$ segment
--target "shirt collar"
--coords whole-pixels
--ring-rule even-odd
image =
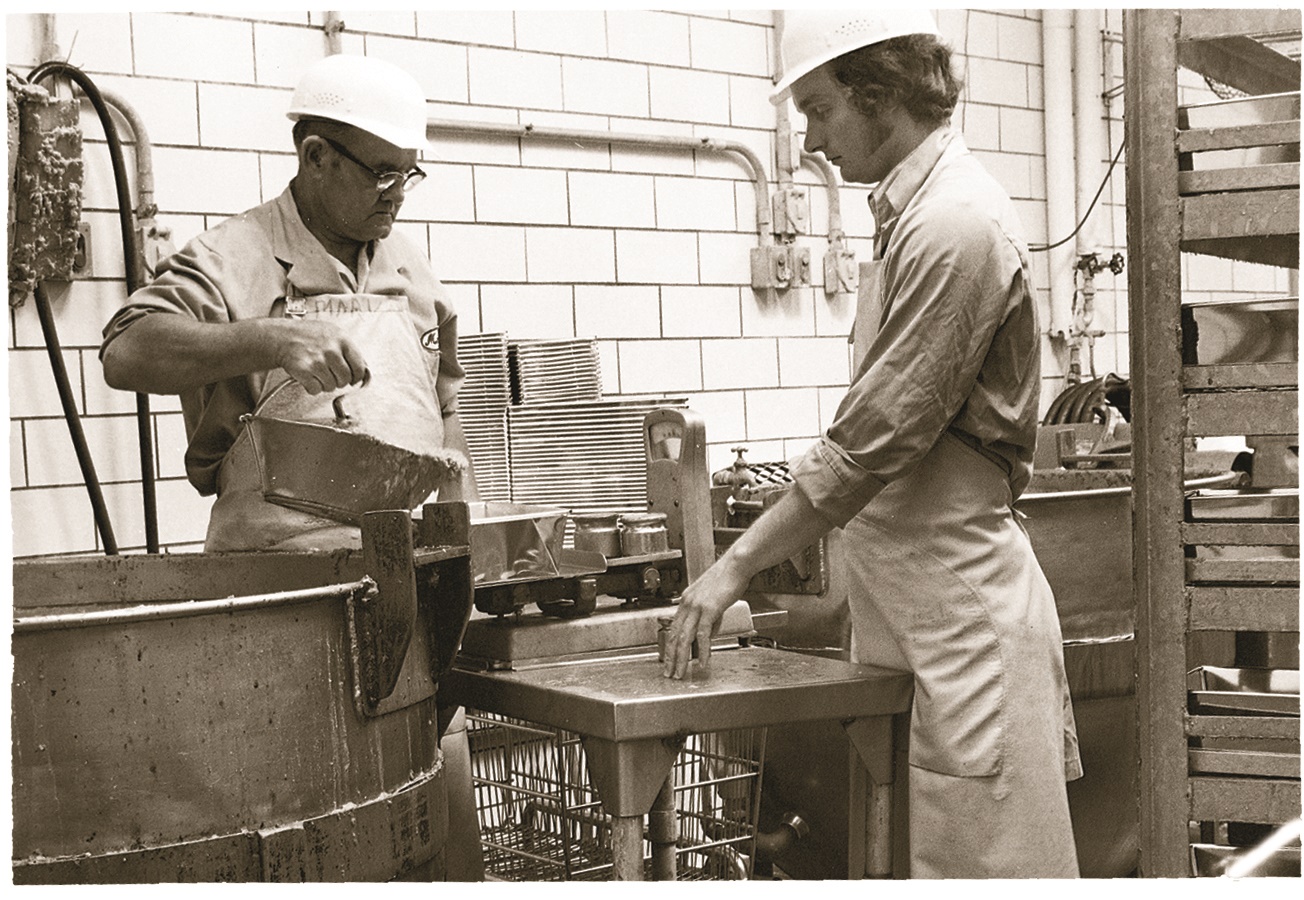
[[[357,277],[330,254],[304,224],[291,188],[288,184],[274,202],[277,223],[271,236],[273,253],[286,267],[288,276],[293,271],[292,283],[306,293],[324,293],[338,291],[341,280],[349,290],[358,291],[367,281],[372,256],[375,250],[375,242],[369,242],[360,248],[357,264]]]
[[[896,218],[919,190],[949,145],[958,138],[958,133],[947,123],[938,127],[890,171],[886,177],[871,191],[868,201],[879,234],[895,222]]]

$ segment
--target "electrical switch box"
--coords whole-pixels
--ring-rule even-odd
[[[758,289],[784,289],[810,284],[810,248],[784,244],[753,248],[751,252],[752,276],[752,287]]]
[[[859,272],[854,252],[839,242],[831,244],[824,257],[824,290],[827,297],[833,297],[841,293],[855,294],[858,290]]]
[[[25,86],[16,91],[11,82],[9,100],[11,115],[16,109],[18,122],[18,147],[12,191],[9,276],[11,304],[20,304],[39,281],[72,281],[78,253],[86,250],[81,221],[84,175],[78,101],[52,99],[44,90]]]
[[[772,198],[773,233],[779,238],[790,238],[806,233],[809,225],[810,211],[809,195],[804,187],[792,187],[776,191]]]

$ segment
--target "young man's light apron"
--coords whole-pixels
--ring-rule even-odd
[[[910,732],[909,811],[911,877],[1072,877],[1078,874],[1065,782],[1081,774],[1074,723],[1062,658],[1061,632],[1052,594],[1014,510],[1005,467],[948,430],[911,474],[890,484],[845,527],[854,660],[914,672],[915,693]],[[854,356],[857,371],[882,315],[879,262],[863,265]]]
[[[284,315],[335,322],[359,348],[371,374],[365,387],[310,396],[279,369],[269,375],[258,404],[259,412],[272,417],[329,424],[334,420],[333,399],[343,393],[342,405],[354,428],[390,444],[418,452],[430,452],[443,446],[443,424],[434,385],[439,363],[438,340],[420,340],[408,309],[408,299],[402,295],[326,294],[300,298],[290,286],[284,303]],[[331,549],[360,546],[358,528],[268,503],[262,498],[261,479],[247,429],[243,429],[225,458],[218,474],[218,497],[212,510],[206,544],[206,551]]]

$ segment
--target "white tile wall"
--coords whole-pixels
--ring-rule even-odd
[[[690,233],[621,230],[616,233],[616,274],[620,283],[671,284],[692,284],[698,281],[697,248],[697,237]]]
[[[613,9],[606,11],[608,51],[612,59],[624,59],[680,67],[690,66],[689,38],[689,18],[680,14],[640,10]]]
[[[570,338],[575,336],[572,288],[567,285],[486,285],[481,290],[480,304],[483,330],[487,332],[503,332],[513,339],[552,338]]]
[[[554,228],[533,227],[526,230],[526,241],[528,257],[528,274],[531,281],[543,282],[582,283],[612,283],[617,279],[612,257],[613,236],[611,231],[603,229]]]
[[[519,10],[515,11],[516,48],[524,50],[533,50],[568,55],[603,58],[607,52],[606,27],[605,17],[600,10],[570,11]]]
[[[702,390],[703,382],[702,349],[697,341],[660,339],[655,341],[622,341],[619,346],[619,372],[621,393],[636,394]]]
[[[796,175],[812,197],[812,227],[796,240],[811,251],[813,285],[771,295],[750,289],[750,251],[757,243],[752,173],[737,154],[532,138],[470,136],[439,128],[422,163],[432,177],[407,200],[400,229],[426,246],[468,333],[500,328],[522,336],[597,337],[608,394],[686,393],[707,416],[712,468],[728,465],[731,445],[747,443],[753,460],[780,459],[801,451],[831,420],[846,385],[854,296],[827,297],[820,286],[830,206],[821,174],[807,164]],[[412,72],[425,89],[431,117],[739,141],[761,157],[774,190],[774,111],[768,100],[773,49],[770,10],[469,10],[345,11],[342,48],[394,61]],[[54,13],[62,52],[135,106],[150,127],[160,220],[179,245],[205,228],[280,193],[296,168],[283,107],[301,70],[327,53],[322,11]],[[936,14],[968,75],[960,121],[970,144],[1014,196],[1030,242],[1046,241],[1039,11],[943,9]],[[49,288],[75,390],[128,547],[142,543],[133,394],[108,390],[95,357],[102,325],[123,300],[122,259],[111,170],[98,124],[86,113],[85,219],[92,226],[95,279]],[[14,483],[15,549],[26,554],[94,551],[97,545],[84,488],[57,484],[76,473],[31,301],[10,315],[11,479]],[[163,542],[192,550],[202,541],[209,503],[183,480],[184,430],[176,397],[154,397]],[[1281,272],[1203,260],[1187,263],[1193,297],[1289,291]],[[1096,346],[1097,369],[1126,367],[1126,275],[1098,278],[1097,324],[1109,331]],[[859,261],[869,260],[873,226],[862,186],[842,185],[838,193],[843,228]],[[1096,215],[1102,239],[1118,247],[1125,238],[1121,166]],[[33,16],[12,13],[5,22],[10,65],[35,64]],[[1046,350],[1044,372],[1047,400],[1062,388],[1063,355]],[[1032,255],[1038,305],[1045,307],[1046,257]],[[1109,110],[1112,148],[1122,141],[1121,100]],[[1120,48],[1108,46],[1106,79],[1122,79]],[[1187,78],[1192,96],[1208,97],[1202,85]],[[1110,11],[1110,29],[1120,30],[1122,13]]]
[[[741,310],[739,289],[735,287],[667,286],[661,289],[661,308],[662,334],[667,337],[737,337],[741,335]]]
[[[470,102],[492,106],[518,107],[522,109],[562,109],[562,61],[555,56],[478,47],[471,47],[469,54],[470,78]]]
[[[417,10],[417,22],[418,36],[432,40],[474,45],[513,47],[515,39],[515,30],[513,14],[510,10],[490,10],[480,11],[441,9]]]
[[[576,285],[574,292],[575,314],[575,334],[580,337],[619,338],[655,338],[661,336],[662,312],[658,288],[653,285],[626,286],[608,285]],[[604,370],[616,375],[618,369],[614,366]]]
[[[571,224],[593,226],[613,226],[627,228],[653,228],[656,224],[655,181],[649,176],[598,172],[570,172],[568,180]]]
[[[567,111],[611,114],[637,117],[648,116],[648,68],[641,64],[563,57],[562,64],[564,107]]]
[[[132,43],[135,74],[224,82],[251,83],[255,81],[253,26],[250,22],[165,13],[143,12],[132,14]]]
[[[475,205],[477,221],[490,223],[565,224],[569,220],[566,175],[563,171],[547,171],[489,166],[476,166],[474,172]]]

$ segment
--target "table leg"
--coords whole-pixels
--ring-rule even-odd
[[[890,716],[855,719],[843,724],[867,774],[862,795],[865,803],[864,817],[856,816],[857,823],[863,823],[863,855],[858,851],[852,854],[852,863],[859,871],[849,873],[852,877],[891,878],[893,873],[893,786],[894,776],[893,753],[893,722]]]
[[[649,837],[652,849],[652,879],[658,881],[674,881],[677,875],[676,866],[676,855],[678,836],[678,819],[676,810],[674,774],[673,769],[662,785],[649,814]]]
[[[644,877],[643,852],[643,830],[644,818],[641,814],[630,816],[612,816],[613,879],[619,881],[641,881]]]

